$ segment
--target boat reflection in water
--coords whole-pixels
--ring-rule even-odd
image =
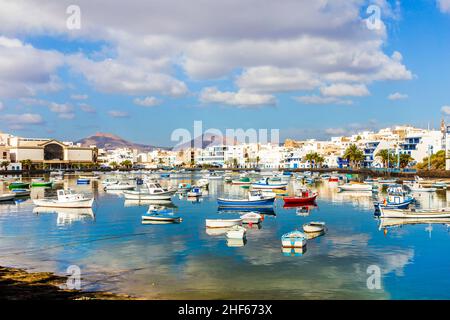
[[[242,247],[246,245],[247,241],[245,237],[241,239],[236,239],[228,238],[227,241],[227,246],[230,247]]]
[[[399,228],[405,225],[414,225],[425,224],[429,225],[434,224],[440,224],[448,226],[450,223],[450,218],[408,218],[403,219],[401,218],[380,218],[379,230],[385,229],[385,233],[388,228]]]
[[[57,226],[65,225],[69,225],[75,222],[86,222],[90,221],[95,222],[95,214],[91,208],[60,208],[40,207],[36,207],[33,209],[33,213],[38,214],[57,214]]]
[[[285,209],[295,209],[296,215],[301,216],[309,216],[310,214],[313,210],[314,209],[318,208],[318,204],[302,205],[288,204],[284,204],[283,207]]]
[[[225,227],[221,228],[204,228],[206,229],[206,233],[210,236],[218,236],[225,235],[227,231],[228,232],[230,228],[228,227]]]
[[[307,250],[307,246],[302,246],[304,247],[287,248],[289,247],[282,247],[282,252],[284,256],[303,256],[306,252]]]
[[[162,206],[168,208],[177,208],[177,206],[170,200],[132,200],[126,199],[124,202],[124,207],[144,206],[157,205]]]
[[[219,206],[218,209],[218,213],[221,214],[230,214],[232,213],[237,214],[247,212],[254,212],[263,215],[272,216],[276,216],[274,209],[269,207],[265,208],[243,208],[223,207]]]

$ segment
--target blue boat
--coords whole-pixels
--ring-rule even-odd
[[[169,209],[155,209],[151,207],[150,207],[148,211],[142,216],[142,223],[160,224],[175,223],[179,223],[183,220],[178,216],[174,216],[173,210]]]
[[[267,197],[263,195],[261,191],[250,191],[247,199],[236,199],[218,198],[217,200],[219,207],[243,207],[241,208],[250,207],[272,207],[275,201],[275,197]]]
[[[83,178],[79,178],[78,177],[77,182],[78,185],[83,184],[90,184],[90,179]]]
[[[255,189],[284,189],[287,187],[287,183],[278,183],[272,184],[274,183],[269,183],[269,178],[266,178],[252,184],[251,187]]]
[[[375,202],[374,205],[376,210],[379,210],[380,207],[384,209],[408,209],[409,205],[415,201],[415,198],[410,195],[408,195],[406,190],[404,190],[402,185],[392,185],[387,189],[388,193],[388,197],[384,199],[383,203]]]

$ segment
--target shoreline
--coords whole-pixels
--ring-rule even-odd
[[[88,291],[64,289],[60,287],[66,282],[67,277],[63,276],[59,276],[51,272],[29,272],[24,269],[18,268],[0,266],[0,300],[137,300],[137,298],[131,296],[99,291]]]

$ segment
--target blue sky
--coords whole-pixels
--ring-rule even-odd
[[[192,130],[194,120],[203,120],[203,128],[255,128],[280,129],[281,139],[327,138],[366,129],[376,129],[397,124],[438,127],[441,118],[450,112],[449,86],[450,80],[450,0],[385,1],[339,0],[316,2],[301,0],[287,0],[282,5],[277,1],[191,1],[129,1],[126,8],[118,1],[92,4],[88,1],[79,1],[81,29],[69,30],[66,25],[68,1],[17,2],[0,0],[2,6],[0,36],[0,130],[27,137],[50,137],[65,140],[76,140],[97,132],[108,132],[136,142],[158,145],[173,145],[169,137],[175,128]],[[366,9],[372,3],[380,7],[382,28],[368,30]]]

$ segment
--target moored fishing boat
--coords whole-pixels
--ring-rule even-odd
[[[10,183],[8,187],[10,190],[17,189],[28,189],[30,187],[30,183],[26,183],[21,181],[17,181]]]
[[[53,186],[53,182],[51,181],[45,181],[45,180],[41,178],[39,179],[33,179],[31,183],[31,186],[34,187],[51,187]]]
[[[255,183],[252,183],[251,186],[254,189],[284,189],[287,187],[287,183],[270,183],[269,178],[265,178]]]
[[[282,245],[282,247],[287,248],[293,248],[302,247],[306,246],[307,242],[307,238],[305,234],[301,232],[296,230],[297,231],[292,231],[282,235],[281,239]]]
[[[209,184],[208,180],[203,178],[199,179],[195,184],[197,187],[204,188],[208,188]]]
[[[275,197],[267,197],[263,195],[260,191],[250,191],[247,199],[242,199],[218,198],[217,201],[219,206],[223,207],[227,206],[232,207],[256,207],[273,206],[274,200],[275,202]]]
[[[206,227],[209,228],[227,228],[232,227],[236,225],[240,225],[242,223],[242,219],[206,219],[205,222]]]
[[[368,184],[358,183],[349,183],[338,186],[338,188],[342,191],[366,191],[368,192],[373,190],[373,189],[372,185]]]
[[[428,209],[418,209],[414,208],[406,209],[387,209],[379,205],[380,217],[385,218],[450,218],[450,208]]]
[[[117,183],[113,183],[109,184],[104,187],[104,190],[132,190],[136,187],[135,186],[125,181],[117,181]]]
[[[232,180],[231,183],[235,185],[250,185],[252,183],[250,178],[248,177],[241,177],[240,179],[236,180]]]
[[[212,172],[208,174],[205,178],[209,180],[222,180],[223,178],[223,176],[216,173],[216,172]]]
[[[182,218],[178,216],[174,216],[174,214],[173,210],[169,209],[161,208],[157,208],[153,206],[150,206],[147,212],[143,215],[142,216],[142,222],[145,223],[161,224],[170,223],[178,223],[182,221]]]
[[[57,199],[37,199],[32,202],[37,206],[47,207],[72,208],[91,208],[94,202],[94,198],[86,197],[82,194],[75,193],[70,189],[65,190],[57,190]]]
[[[242,223],[247,224],[257,224],[261,222],[263,218],[262,219],[262,215],[259,214],[254,212],[250,212],[245,214],[240,217],[242,219]]]
[[[226,233],[227,238],[232,239],[241,239],[245,238],[246,234],[246,229],[243,227],[238,225],[234,225],[236,226],[231,227]]]
[[[307,223],[302,226],[304,232],[309,233],[317,233],[324,232],[326,227],[325,222],[319,222],[315,221],[317,222],[311,222]]]
[[[172,196],[176,193],[177,189],[167,189],[162,187],[159,183],[155,182],[150,182],[145,185],[148,187],[143,190],[125,190],[124,195],[126,199],[135,200],[170,200]]]
[[[16,197],[22,197],[29,196],[31,193],[32,192],[28,189],[21,189],[15,188],[11,190],[11,194],[12,192],[15,196]]]
[[[283,198],[285,204],[309,204],[314,203],[318,195],[316,192],[312,192],[311,190],[307,189],[305,190],[301,190],[301,191],[300,195],[296,196],[284,197]]]
[[[187,191],[187,196],[190,197],[200,197],[202,196],[202,192],[200,188],[198,187],[193,187],[188,193]]]
[[[14,199],[15,198],[15,194],[13,193],[9,193],[5,194],[0,194],[0,201],[9,201]]]
[[[81,185],[82,184],[90,184],[91,180],[90,179],[82,178],[78,178],[77,180],[77,184]]]

